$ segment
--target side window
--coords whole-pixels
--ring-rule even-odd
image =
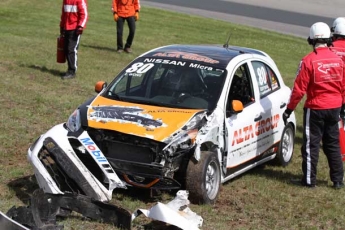
[[[249,104],[255,100],[254,97],[252,81],[250,75],[248,65],[245,63],[237,68],[232,78],[229,95],[228,96],[228,106],[230,105],[232,100],[240,100],[243,104],[245,106]]]
[[[255,73],[256,79],[258,83],[260,95],[261,99],[262,98],[274,91],[280,88],[280,86],[276,75],[272,69],[267,65],[264,63],[257,61],[253,61],[252,63]]]

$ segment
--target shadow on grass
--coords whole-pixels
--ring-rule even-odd
[[[120,202],[126,199],[137,200],[146,203],[153,203],[158,201],[162,202],[164,199],[164,197],[171,197],[171,200],[176,194],[177,190],[169,190],[165,191],[145,189],[135,188],[129,187],[126,189],[115,189],[113,193],[113,198]],[[28,204],[34,191],[39,188],[35,177],[36,176],[33,175],[15,179],[8,183],[8,186],[14,191],[16,195],[23,203]]]
[[[48,68],[44,66],[34,65],[21,65],[21,67],[29,68],[33,69],[38,70],[44,73],[48,73],[54,76],[61,77],[66,72],[62,72],[58,70],[54,69],[48,69]]]
[[[118,50],[114,48],[105,47],[90,45],[85,45],[81,44],[80,46],[81,46],[94,49],[102,51],[106,51],[115,52]]]
[[[274,169],[265,167],[265,165],[260,166],[262,167],[258,167],[253,169],[249,172],[248,173],[267,178],[268,179],[280,181],[284,183],[288,184],[292,186],[296,186],[296,182],[294,185],[291,180],[299,180],[303,177],[302,172],[298,174],[297,175],[290,172],[283,171],[278,168],[279,169]],[[317,185],[327,186],[328,182],[324,180],[317,180]]]
[[[29,204],[31,197],[34,191],[39,188],[39,187],[36,180],[34,175],[30,175],[32,176],[28,176],[20,178],[15,179],[8,183],[8,185],[15,193],[17,197],[18,198],[25,204]]]
[[[115,189],[113,192],[113,200],[115,197],[116,201],[120,201],[120,202],[127,199],[136,200],[147,204],[154,203],[159,201],[160,202],[165,203],[171,200],[175,197],[176,193],[179,190],[162,190],[148,189],[144,189],[132,187],[128,187],[127,189]]]
[[[148,224],[142,225],[141,229],[146,230],[181,230],[181,228],[175,226],[169,225],[163,222],[157,221],[152,221],[152,222]]]

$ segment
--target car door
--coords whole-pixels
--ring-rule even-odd
[[[250,69],[255,79],[254,83],[254,87],[259,93],[259,100],[258,100],[261,113],[259,119],[256,124],[257,129],[256,132],[258,134],[257,138],[258,144],[257,154],[261,154],[267,151],[273,152],[276,149],[272,149],[276,143],[280,140],[281,136],[281,130],[279,130],[278,123],[281,121],[280,117],[283,112],[285,105],[281,103],[281,99],[284,95],[281,95],[280,84],[278,80],[277,75],[273,68],[269,66],[269,63],[262,60],[256,59],[258,60],[250,60]]]
[[[258,155],[258,145],[257,124],[262,118],[264,111],[260,103],[258,92],[254,90],[255,88],[253,82],[256,78],[252,78],[253,71],[250,71],[248,62],[242,62],[236,67],[235,67],[231,77],[230,89],[228,95],[227,102],[227,112],[225,120],[225,123],[227,135],[227,163],[228,173],[230,173],[234,170],[236,171],[243,163],[248,162],[253,159]],[[242,112],[236,113],[231,112],[231,102],[234,100],[240,100],[243,104],[244,108]]]

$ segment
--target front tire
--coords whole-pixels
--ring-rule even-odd
[[[191,159],[189,162],[186,173],[186,188],[189,192],[189,198],[192,203],[199,204],[214,204],[217,198],[220,189],[221,175],[220,165],[217,156],[214,152],[206,151],[202,151],[200,159],[198,162],[193,162]]]
[[[277,163],[282,166],[284,167],[288,165],[291,162],[293,154],[294,148],[294,130],[291,124],[287,124],[289,125],[286,125],[283,131],[281,139],[279,146],[278,152],[276,158]]]

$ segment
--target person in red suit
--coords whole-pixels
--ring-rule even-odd
[[[319,157],[320,143],[322,141],[323,150],[327,158],[330,169],[329,175],[335,189],[344,187],[343,179],[344,175],[343,164],[340,152],[338,121],[341,114],[345,115],[345,80],[344,63],[340,57],[330,50],[331,42],[331,32],[329,26],[322,22],[317,22],[311,26],[308,42],[314,49],[301,60],[297,74],[287,107],[283,115],[284,123],[288,118],[306,93],[307,96],[303,111],[303,143],[301,148],[302,156],[302,168],[303,176],[299,183],[304,186],[312,188],[316,186],[317,166]]]
[[[70,79],[76,77],[77,66],[78,56],[77,54],[79,46],[81,36],[86,26],[88,19],[87,0],[63,0],[61,17],[60,24],[60,34],[65,37],[65,43],[64,49],[67,61],[68,67],[67,71],[63,77],[62,75],[62,79]]]
[[[330,47],[333,52],[334,52],[342,58],[345,63],[345,22],[343,23],[338,23],[334,28],[332,39],[333,39],[333,46]]]

